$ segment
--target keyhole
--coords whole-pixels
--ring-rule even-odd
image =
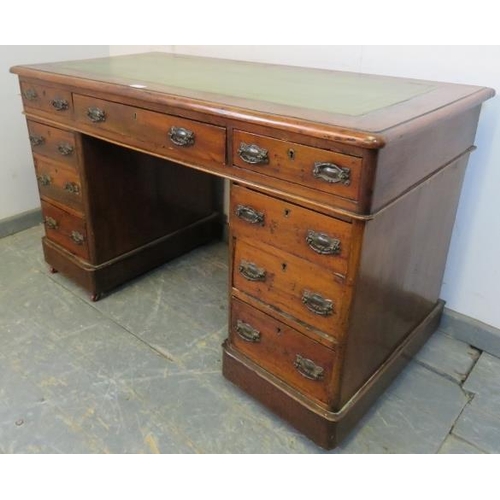
[[[288,156],[290,160],[294,160],[295,158],[295,151],[293,149],[289,149],[287,153]]]
[[[134,112],[133,116],[134,120],[137,120],[137,113]]]
[[[287,267],[287,264],[286,263],[282,263],[281,265],[282,271],[286,271]]]
[[[289,216],[290,212],[290,210],[289,209],[285,209],[284,212],[284,216],[287,217]]]
[[[277,327],[276,330],[277,335],[281,335],[281,328],[279,327]]]

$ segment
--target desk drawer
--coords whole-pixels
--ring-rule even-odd
[[[28,120],[27,122],[30,141],[33,153],[44,156],[65,164],[76,169],[77,163],[77,156],[75,140],[73,133]]]
[[[54,163],[40,157],[35,157],[34,161],[38,184],[40,195],[54,200],[81,212],[83,210],[80,178],[76,170],[65,165]]]
[[[43,201],[41,203],[46,235],[52,241],[60,245],[70,252],[88,261],[89,256],[86,225],[84,220],[75,214],[71,214],[49,203]]]
[[[277,249],[258,242],[253,245],[246,240],[236,239],[232,275],[232,286],[237,289],[297,319],[322,331],[333,337],[338,337],[340,333],[337,329],[339,325],[345,289],[344,285],[319,266]]]
[[[346,275],[350,250],[352,224],[348,223],[256,192],[233,184],[231,188],[230,221],[232,233],[238,237],[243,237],[255,242],[262,242],[284,250],[297,256],[308,260],[339,274]],[[262,221],[259,220],[259,214],[262,214]],[[256,218],[252,218],[252,214],[257,214]]]
[[[231,343],[241,352],[265,369],[292,386],[309,396],[327,404],[333,399],[332,389],[335,385],[334,374],[337,373],[336,366],[337,355],[336,351],[325,347],[264,313],[238,300],[232,298],[230,333]]]
[[[239,167],[251,170],[266,175],[350,199],[356,200],[358,196],[362,160],[360,158],[330,151],[289,142],[236,130],[233,135],[233,164]]]
[[[70,117],[72,113],[72,103],[71,92],[54,87],[52,87],[26,81],[21,81],[20,85],[23,104],[25,108],[33,108],[58,115],[58,117]]]
[[[127,137],[126,142],[179,161],[225,164],[225,149],[226,135],[225,128],[139,108],[80,95],[74,95],[75,111],[75,118],[84,126],[99,130],[101,134],[106,131]]]

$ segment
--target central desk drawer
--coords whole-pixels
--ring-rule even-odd
[[[319,266],[282,251],[266,245],[257,243],[259,247],[251,245],[247,240],[236,239],[232,275],[232,283],[233,287],[267,304],[271,305],[276,309],[320,330],[333,337],[338,337],[340,333],[337,329],[339,325],[345,290],[344,285],[336,280],[332,273],[327,272]]]
[[[87,128],[95,129],[100,135],[107,136],[106,131],[126,137],[127,143],[179,161],[224,164],[226,156],[225,150],[226,136],[225,128],[140,108],[75,94],[74,97],[75,115],[76,120]]]
[[[233,184],[231,188],[230,221],[232,234],[256,242],[262,242],[284,250],[297,256],[315,263],[327,269],[345,276],[347,271],[351,237],[351,224],[298,206]]]
[[[60,245],[70,252],[86,260],[89,260],[89,255],[86,224],[84,220],[80,217],[69,213],[49,203],[42,201],[41,203],[46,235],[52,241]]]
[[[327,404],[331,402],[333,398],[332,390],[335,386],[335,379],[337,354],[335,350],[329,349],[260,311],[238,300],[233,298],[231,312],[230,336],[232,344],[240,351],[260,366],[279,378],[309,396]]]
[[[362,158],[357,157],[318,148],[307,146],[260,135],[235,130],[233,136],[233,164],[239,167],[308,187],[353,200],[357,199],[359,190]]]

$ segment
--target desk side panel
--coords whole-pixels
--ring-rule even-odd
[[[370,378],[397,347],[434,308],[438,300],[461,187],[468,158],[467,154],[423,183],[365,224],[359,268],[345,347],[345,354],[341,380],[341,399],[339,408],[343,406],[366,381]]]
[[[468,109],[463,109],[463,104],[440,110],[398,127],[388,133],[386,146],[378,152],[378,159],[371,210],[374,213],[423,180],[461,155],[473,146],[480,112],[480,104]]]

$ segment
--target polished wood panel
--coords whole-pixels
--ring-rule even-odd
[[[235,130],[233,134],[233,164],[243,168],[312,188],[321,191],[356,200],[359,195],[359,185],[362,163],[361,158],[345,155],[337,152],[320,149],[249,133],[243,131]],[[258,152],[261,152],[262,158],[258,158]]]
[[[67,131],[30,120],[27,121],[30,141],[33,153],[42,156],[49,158],[58,162],[63,163],[76,169],[77,167],[77,151],[73,132]]]
[[[447,167],[409,193],[396,204],[386,209],[365,226],[354,301],[352,305],[343,372],[342,405],[367,381],[374,371],[408,334],[417,322],[422,321],[434,306],[439,297],[452,228],[468,155],[463,157]]]
[[[89,259],[89,254],[87,228],[85,221],[75,213],[70,213],[46,201],[42,201],[41,206],[47,238],[60,245],[71,253],[83,259]]]
[[[176,160],[206,163],[224,164],[226,160],[225,147],[226,133],[224,128],[198,122],[167,114],[158,113],[143,109],[81,95],[74,95],[75,111],[75,117],[78,122],[90,128],[98,130],[101,135],[107,131],[127,137],[127,142],[139,146],[147,144],[147,148],[168,158]],[[184,130],[188,138],[184,139],[185,145],[180,144],[183,139],[174,135],[176,131],[180,134]],[[92,116],[90,110],[94,110],[96,116]],[[99,113],[103,113],[101,119]]]
[[[201,172],[183,167],[179,164],[126,149],[86,136],[82,136],[82,151],[86,169],[86,182],[92,184],[92,195],[88,202],[88,218],[92,225],[94,238],[92,264],[100,264],[180,229],[217,212],[217,179]]]
[[[48,160],[42,157],[35,156],[34,161],[39,191],[41,197],[49,200],[54,200],[83,214],[82,188],[79,174],[76,170],[62,163],[56,163]]]
[[[234,184],[231,188],[229,213],[232,235],[246,239],[265,243],[307,260],[343,276],[347,273],[350,250],[352,224],[341,220],[326,216],[285,201],[267,196],[255,191]],[[328,253],[320,253],[322,245],[315,244],[309,237],[311,233],[321,240],[320,235],[338,243],[338,250]],[[264,218],[262,223],[251,223],[243,217],[244,213],[238,216],[238,207],[246,207],[262,214]]]
[[[344,304],[344,295],[345,291],[343,280],[330,273],[324,271],[321,267],[270,246],[256,242],[252,242],[242,239],[237,239],[234,244],[234,260],[232,272],[232,286],[258,299],[264,303],[268,303],[278,310],[291,315],[303,322],[327,333],[334,337],[340,337],[342,332],[338,330],[339,321]],[[257,279],[253,278],[257,274]]]
[[[421,117],[419,126],[408,124],[402,125],[396,136],[391,142],[391,147],[382,149],[379,153],[377,164],[377,176],[373,196],[371,211],[376,212],[389,203],[403,192],[410,189],[427,177],[468,151],[473,146],[481,106],[477,105],[458,116],[448,110],[442,110],[439,117]]]
[[[319,401],[328,404],[337,396],[331,392],[337,390],[338,384],[338,373],[336,363],[336,349],[329,349],[305,336],[293,329],[258,310],[238,300],[232,300],[230,331],[231,343],[239,351],[293,387]],[[311,369],[307,370],[310,364]]]

